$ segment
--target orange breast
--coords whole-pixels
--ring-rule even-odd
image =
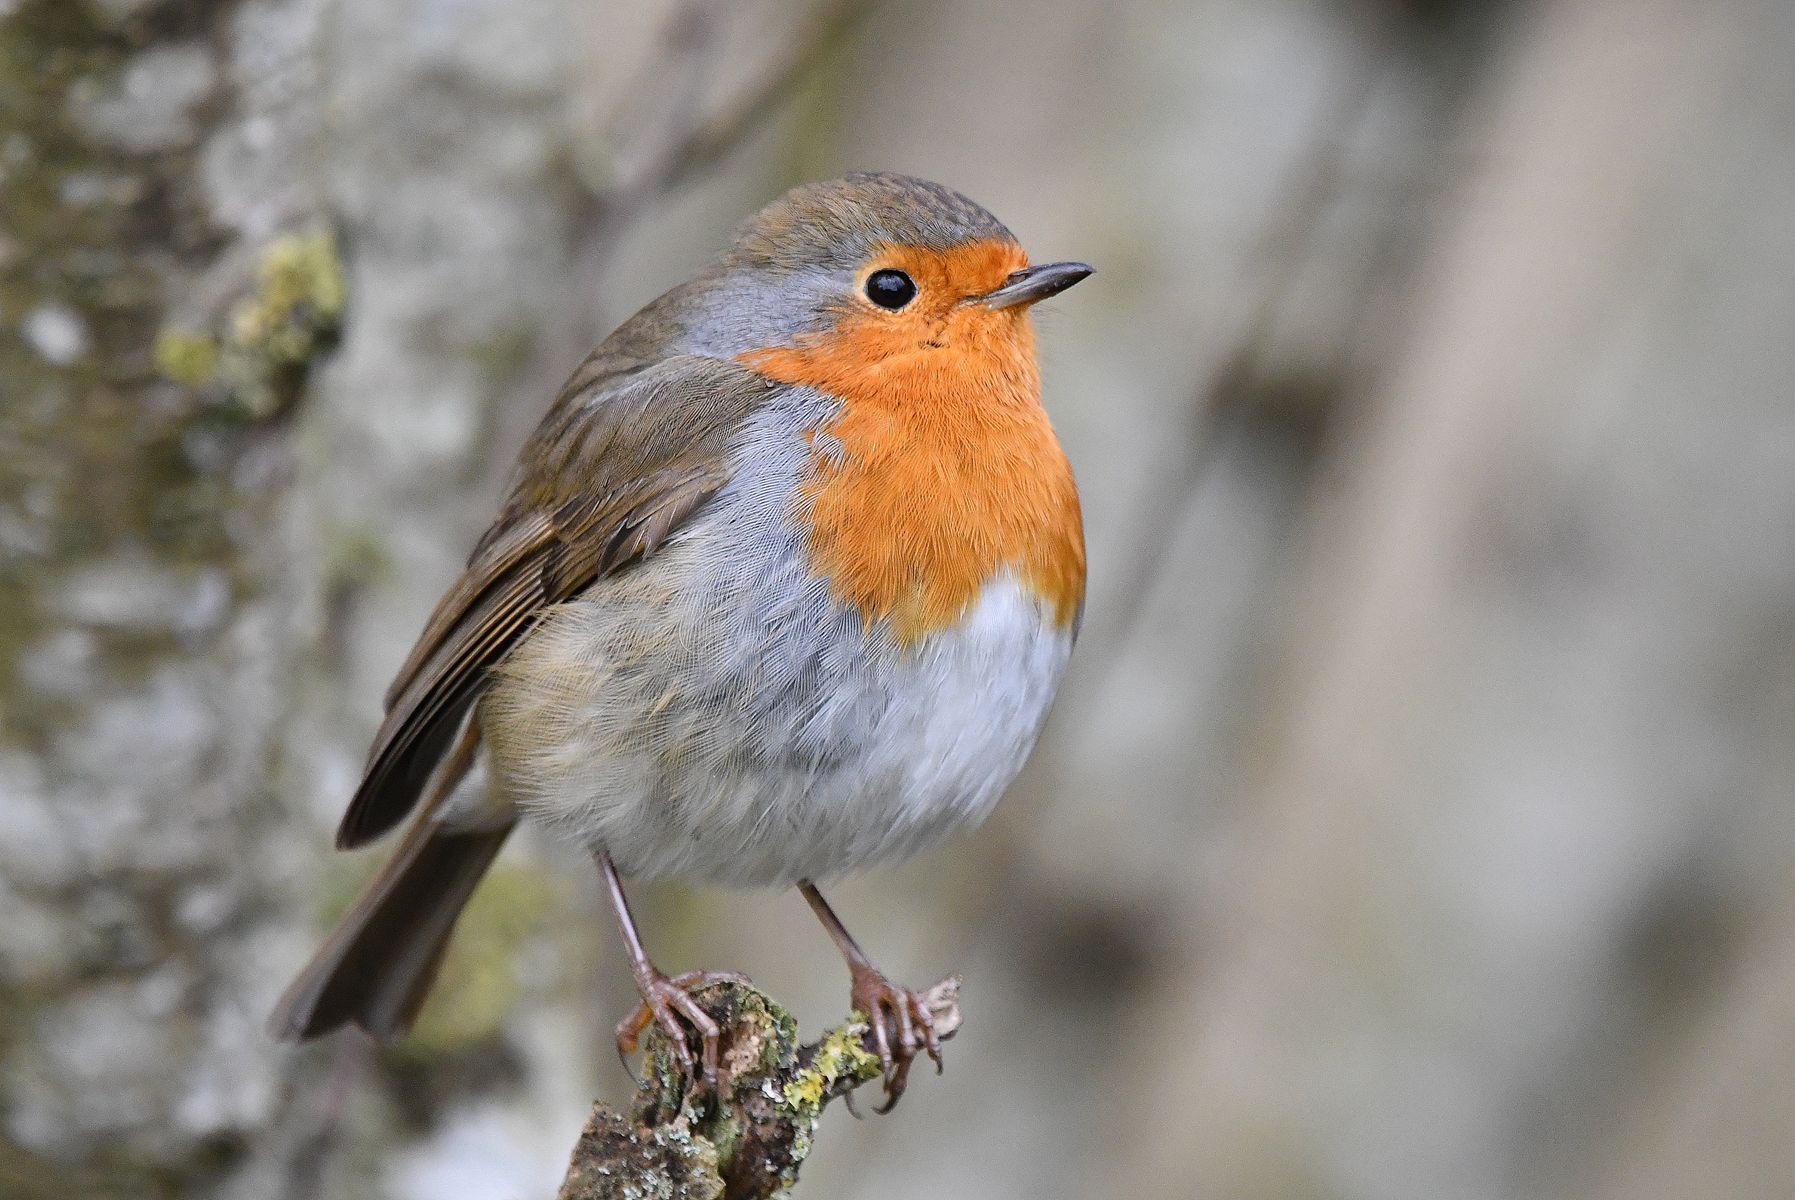
[[[1025,311],[994,312],[977,305],[922,304],[911,314],[851,313],[829,332],[801,344],[743,354],[744,363],[777,380],[814,387],[843,400],[841,411],[819,436],[813,474],[804,491],[811,558],[838,598],[856,608],[869,624],[885,619],[904,643],[962,620],[985,583],[1007,568],[1048,605],[1060,626],[1074,621],[1083,595],[1085,566],[1081,516],[1072,472],[1041,406],[1032,328]],[[980,254],[980,261],[955,265],[1000,279],[1015,267],[993,256],[988,242],[941,255]]]

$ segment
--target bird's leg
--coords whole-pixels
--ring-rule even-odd
[[[747,978],[735,973],[693,971],[669,979],[648,958],[620,879],[608,852],[600,848],[594,854],[628,951],[632,971],[643,1003],[615,1028],[616,1044],[627,1069],[627,1055],[638,1048],[640,1035],[651,1022],[658,1023],[667,1034],[688,1078],[694,1078],[695,1061],[686,1025],[700,1037],[700,1052],[695,1064],[701,1068],[703,1085],[716,1092],[720,1059],[720,1028],[689,994],[691,989],[717,982],[748,983]]]
[[[814,885],[806,880],[798,888],[832,938],[850,969],[852,1005],[866,1015],[885,1074],[886,1103],[875,1111],[890,1112],[904,1092],[910,1064],[919,1051],[926,1051],[940,1072],[942,1068],[941,1046],[932,1011],[921,994],[893,983],[874,966]]]

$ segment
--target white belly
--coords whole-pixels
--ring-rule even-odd
[[[626,873],[738,884],[782,884],[828,877],[915,852],[986,816],[1019,770],[1038,734],[1071,648],[1072,631],[1055,626],[1048,610],[1008,573],[986,585],[964,622],[903,649],[862,633],[859,615],[841,609],[797,564],[758,564],[755,584],[707,570],[702,532],[593,596],[554,609],[514,653],[480,707],[495,776],[513,804],[574,839],[606,848]]]

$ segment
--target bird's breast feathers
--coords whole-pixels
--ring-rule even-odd
[[[1025,315],[978,313],[959,320],[958,314],[908,334],[846,320],[828,334],[802,344],[744,355],[741,361],[773,379],[814,389],[838,403],[833,414],[807,433],[811,458],[795,499],[795,518],[805,529],[809,561],[839,600],[907,644],[966,619],[985,585],[1007,571],[1048,608],[1056,625],[1072,628],[1082,605],[1085,567],[1081,514],[1073,474],[1041,405],[1032,330]]]

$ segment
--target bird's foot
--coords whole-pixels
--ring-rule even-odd
[[[693,989],[717,983],[749,984],[747,977],[733,972],[691,971],[669,978],[656,971],[637,981],[643,1002],[615,1028],[615,1037],[619,1055],[628,1071],[628,1055],[639,1048],[641,1034],[654,1022],[664,1030],[689,1081],[715,1094],[719,1086],[720,1028],[690,994]],[[694,1056],[691,1042],[695,1033],[700,1051]]]
[[[885,1103],[874,1110],[882,1114],[893,1110],[904,1092],[911,1064],[918,1053],[925,1052],[934,1061],[938,1074],[942,1070],[941,1039],[928,995],[895,984],[870,964],[853,964],[852,973],[851,1004],[866,1017],[884,1073]]]

